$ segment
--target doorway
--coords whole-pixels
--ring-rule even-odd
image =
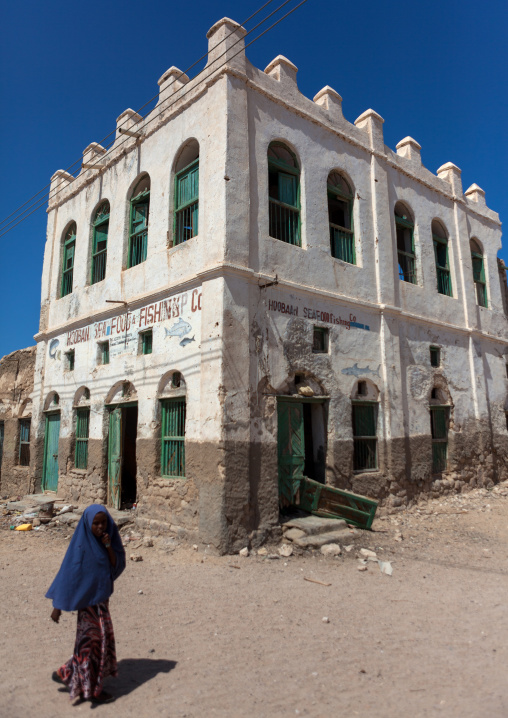
[[[282,396],[278,401],[278,458],[279,498],[281,506],[285,506],[297,503],[301,479],[306,477],[323,484],[325,483],[326,439],[326,424],[325,405],[324,401],[308,400],[293,400]]]
[[[43,475],[42,476],[42,491],[52,491],[56,492],[58,488],[58,460],[59,442],[60,420],[60,413],[46,414],[45,425],[44,448]]]
[[[138,407],[136,403],[110,409],[109,424],[108,455],[108,505],[116,509],[125,508],[131,508],[136,501],[137,489],[136,477],[137,473],[136,446],[138,413]]]

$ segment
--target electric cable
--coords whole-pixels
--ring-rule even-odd
[[[50,182],[29,199],[27,200],[9,215],[7,217],[0,221],[0,227],[11,217],[40,194],[52,184]],[[167,89],[175,82],[187,73],[201,61],[207,57],[208,53],[205,53],[193,63],[185,70],[181,72],[179,76],[174,78]],[[258,10],[241,23],[242,27],[257,15],[266,7],[271,4],[274,0],[269,0],[264,4]],[[122,127],[128,121],[126,120],[122,124],[109,133],[97,143],[100,144],[110,137],[116,130]],[[151,102],[158,97],[159,94],[155,95],[142,105],[136,112],[137,114]],[[83,159],[81,157],[66,168],[64,171],[67,171]],[[225,37],[226,41],[237,30],[235,29]],[[212,50],[220,44],[219,42]],[[265,22],[269,16],[262,22]]]
[[[45,196],[35,201],[20,214],[3,227],[0,227],[0,237],[6,234],[46,204],[47,200]],[[226,63],[223,63],[223,65],[213,69],[207,76],[191,87],[187,92],[183,93],[169,105],[165,107],[153,117],[148,120],[149,121],[142,126],[145,127],[180,100],[189,92],[196,89],[201,83],[214,73],[221,69]],[[308,0],[304,0],[276,21],[245,46],[244,50],[256,41],[270,30],[281,22]],[[242,37],[232,44],[232,48],[239,42],[262,25],[271,17],[292,0],[286,0]],[[104,154],[97,158],[93,164],[100,164],[110,153],[112,149],[116,150],[131,138],[127,136],[119,143],[112,142],[109,150]],[[194,76],[189,83],[190,85],[201,74],[217,62],[222,57],[232,49],[230,47]],[[190,69],[206,57],[210,53],[206,53],[188,68],[177,76],[173,78],[167,89]],[[14,212],[3,220],[0,224],[4,223],[21,209],[29,202],[40,194],[50,185],[46,186]],[[269,0],[247,19],[242,25],[254,17],[274,0]],[[141,110],[158,97],[160,98],[160,93],[150,99],[138,109]],[[127,120],[101,140],[103,142],[125,124]],[[52,199],[68,187],[64,187],[50,195],[48,199]],[[74,166],[78,162],[82,162],[82,157],[69,166],[66,171]],[[242,49],[229,58],[232,59],[242,52]],[[236,30],[235,28],[225,39],[229,38]],[[138,124],[149,115],[147,114],[145,118],[141,118],[136,124]],[[212,50],[220,44],[219,42]]]

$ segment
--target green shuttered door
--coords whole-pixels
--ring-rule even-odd
[[[281,505],[294,504],[303,474],[305,461],[304,424],[303,417],[303,404],[296,402],[290,402],[278,400],[278,459],[279,493]]]

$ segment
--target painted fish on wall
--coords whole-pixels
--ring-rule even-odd
[[[183,337],[191,331],[192,327],[189,323],[185,321],[180,317],[178,321],[169,329],[165,328],[165,334],[166,338],[175,336],[181,338]]]
[[[359,368],[357,362],[353,366],[341,370],[342,374],[350,376],[355,376],[357,377],[364,374],[371,374],[380,378],[379,369],[380,371],[381,364],[379,364],[376,371],[372,370],[368,365],[364,368]]]

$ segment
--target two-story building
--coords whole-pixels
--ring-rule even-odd
[[[192,534],[224,551],[260,543],[278,528],[280,506],[293,498],[284,494],[288,478],[304,475],[326,484],[375,497],[395,508],[415,497],[486,485],[508,476],[507,384],[508,340],[504,278],[500,278],[497,255],[501,245],[501,224],[476,184],[463,193],[460,168],[447,162],[434,174],[422,165],[418,142],[406,136],[393,152],[383,143],[383,118],[369,109],[352,124],[343,117],[341,96],[327,85],[311,100],[298,92],[296,67],[282,55],[275,58],[263,72],[245,59],[243,27],[225,18],[210,29],[207,68],[192,81],[173,66],[160,79],[159,104],[143,119],[128,109],[118,118],[115,144],[107,151],[93,142],[84,152],[83,169],[76,179],[60,170],[51,179],[32,423],[35,440],[33,467],[37,488],[55,490],[73,500],[99,500],[114,506],[137,504],[140,520],[177,533]]]

